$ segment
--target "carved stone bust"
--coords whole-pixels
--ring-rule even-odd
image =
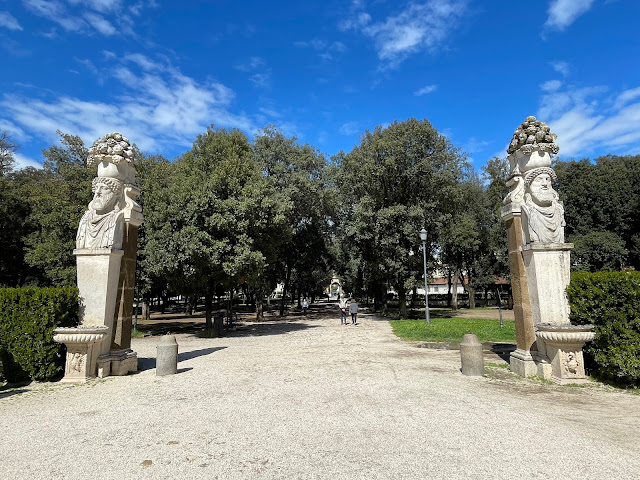
[[[557,178],[555,172],[549,167],[542,167],[531,170],[525,174],[525,194],[522,209],[523,227],[526,244],[537,242],[542,243],[564,243],[564,208],[558,200],[558,195],[551,185]]]
[[[92,188],[94,196],[80,222],[76,239],[76,248],[81,249],[108,248],[122,249],[125,218],[139,225],[142,221],[141,209],[134,199],[139,191],[135,184],[134,152],[127,138],[116,131],[106,135],[95,141],[88,151],[87,166],[92,167],[97,166],[97,177],[93,179]],[[133,213],[137,213],[139,218],[132,218]]]
[[[81,249],[104,248],[113,248],[118,249],[122,248],[123,228],[124,219],[122,210],[123,202],[123,184],[119,179],[108,177],[95,177],[92,183],[92,189],[94,196],[80,222],[76,239],[76,248]]]

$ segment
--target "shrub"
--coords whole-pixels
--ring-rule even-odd
[[[79,325],[79,313],[78,289],[74,287],[54,287],[46,288],[29,287],[0,289],[0,358],[3,364],[3,372],[6,379],[12,382],[28,377],[34,380],[47,380],[57,375],[64,366],[64,345],[53,342],[53,329],[59,326],[71,327]]]
[[[623,272],[573,273],[567,291],[571,307],[570,321],[575,324],[595,324],[595,338],[585,349],[586,356],[591,358],[595,364],[595,375],[603,378],[630,385],[640,385],[640,272]]]

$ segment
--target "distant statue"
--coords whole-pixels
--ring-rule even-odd
[[[564,209],[559,200],[558,193],[553,189],[552,184],[558,178],[551,167],[540,167],[529,171],[525,175],[525,191],[524,202],[522,206],[523,226],[526,244],[535,242],[544,243],[564,243]]]
[[[98,176],[92,181],[92,189],[94,196],[80,222],[76,239],[76,249],[110,248],[121,249],[123,236],[123,182],[116,178]]]

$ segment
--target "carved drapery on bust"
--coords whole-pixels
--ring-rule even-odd
[[[525,188],[524,203],[521,207],[522,211],[524,235],[526,244],[537,242],[542,243],[564,243],[564,210],[562,205],[558,200],[558,195],[551,185],[557,178],[555,172],[549,167],[540,167],[529,171],[525,175]]]
[[[92,188],[94,196],[80,222],[76,239],[76,248],[81,249],[107,248],[122,249],[124,223],[127,209],[136,211],[141,210],[139,206],[133,199],[136,195],[131,191],[136,190],[135,183],[135,170],[132,165],[134,154],[127,138],[118,133],[110,133],[99,139],[90,147],[87,162],[88,166],[98,166],[97,177],[93,179]]]

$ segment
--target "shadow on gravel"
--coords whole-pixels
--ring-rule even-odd
[[[178,362],[184,361],[212,353],[226,348],[228,347],[212,347],[208,348],[181,353],[178,354]]]
[[[0,399],[8,398],[9,397],[15,395],[24,393],[28,391],[29,390],[22,389],[18,389],[16,390],[4,391],[0,391]]]
[[[512,344],[499,343],[495,343],[491,345],[490,351],[497,355],[503,360],[508,363],[510,362],[510,353],[516,350],[516,345]]]
[[[138,330],[152,336],[159,336],[169,334],[192,334],[204,330],[205,326],[203,322],[174,322],[161,319],[157,319],[156,322],[143,325],[139,325]]]
[[[203,349],[180,353],[178,353],[178,363],[201,356],[207,355],[226,348],[228,347],[212,347]],[[138,372],[154,369],[156,368],[156,358],[140,357],[142,358],[138,358]],[[187,372],[193,368],[184,368],[178,369],[177,373]]]
[[[301,323],[297,323],[290,321],[280,321],[276,322],[254,323],[245,325],[241,325],[234,331],[227,332],[226,337],[260,336],[277,335],[304,330],[312,328],[318,328],[318,326]]]

